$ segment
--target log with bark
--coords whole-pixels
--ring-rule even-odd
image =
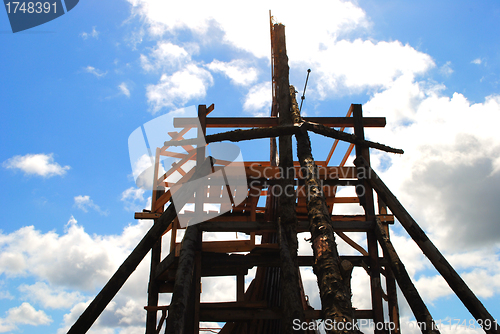
[[[284,125],[272,127],[244,129],[239,129],[205,136],[205,142],[207,143],[226,141],[238,142],[248,140],[267,138],[277,137],[281,135],[293,135],[305,130],[309,130],[322,135],[335,139],[337,139],[351,143],[357,144],[391,153],[402,154],[405,152],[401,149],[394,148],[380,143],[360,139],[352,134],[336,130],[320,124],[303,121],[299,123]],[[164,146],[200,145],[200,139],[194,138],[192,139],[165,141]]]
[[[281,193],[278,199],[278,241],[280,249],[281,285],[281,300],[283,307],[282,329],[287,333],[293,332],[293,322],[296,318],[301,321],[305,321],[301,298],[301,288],[297,258],[298,247],[297,232],[297,218],[295,208],[296,197],[294,187],[295,182],[294,175],[292,144],[292,133],[288,134],[279,134],[279,167],[284,173],[280,181]],[[298,116],[293,114],[291,106],[293,102],[290,93],[288,58],[286,53],[285,26],[281,24],[274,24],[273,29],[274,67],[275,73],[277,109],[280,126],[286,126],[293,125],[294,119]],[[304,333],[300,329],[297,333]]]
[[[354,330],[345,330],[352,327],[354,314],[351,301],[351,294],[347,280],[350,275],[348,263],[341,264],[334,235],[332,224],[321,185],[318,181],[318,169],[313,159],[308,131],[304,128],[296,134],[297,144],[297,152],[303,174],[306,178],[305,183],[306,190],[308,215],[314,259],[313,270],[317,277],[324,319],[329,319],[337,324],[343,323],[343,325],[334,327],[329,333],[354,333],[359,332]]]

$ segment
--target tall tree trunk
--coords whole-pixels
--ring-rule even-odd
[[[298,241],[297,236],[297,219],[295,209],[296,196],[294,187],[295,179],[293,163],[292,142],[291,134],[279,135],[279,165],[282,175],[278,186],[280,190],[278,202],[278,240],[280,247],[281,271],[282,269],[281,282],[282,286],[281,293],[281,299],[283,306],[283,328],[286,333],[292,333],[294,319],[304,320],[304,311],[301,303],[299,268],[297,260]],[[291,109],[291,97],[289,91],[289,74],[288,59],[286,54],[285,27],[279,24],[274,24],[274,56],[275,65],[277,106],[280,125],[293,125],[294,121]]]
[[[336,325],[329,333],[351,333],[359,331],[351,330],[353,323],[353,313],[349,284],[344,278],[350,277],[343,268],[349,267],[346,263],[342,267],[336,244],[330,216],[323,193],[322,188],[318,180],[318,170],[312,155],[310,140],[308,134],[305,130],[296,134],[297,144],[297,152],[301,167],[301,171],[305,179],[309,225],[314,256],[313,270],[317,277],[324,319],[332,319]],[[298,106],[296,102],[291,106],[298,111]],[[290,93],[295,101],[295,91]]]

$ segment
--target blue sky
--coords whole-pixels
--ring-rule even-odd
[[[500,272],[500,230],[497,200],[500,196],[500,138],[496,128],[500,119],[500,4],[494,1],[317,1],[305,2],[256,1],[247,6],[231,2],[187,2],[183,4],[156,0],[83,0],[70,12],[44,25],[13,35],[5,12],[0,10],[0,75],[2,79],[0,94],[1,126],[0,177],[3,190],[0,194],[0,332],[64,333],[150,226],[151,222],[133,220],[133,212],[147,206],[149,193],[136,189],[128,156],[127,136],[144,123],[180,107],[215,103],[214,116],[247,116],[268,115],[270,106],[269,30],[268,9],[286,26],[291,83],[301,92],[308,67],[312,69],[303,113],[313,116],[344,116],[351,103],[362,103],[366,115],[387,117],[387,128],[366,130],[368,138],[406,150],[403,157],[372,152],[374,167],[475,291],[495,318],[499,318]],[[393,241],[435,318],[472,319],[398,226],[394,226]],[[94,328],[99,333],[136,333],[144,328],[148,266],[145,260]],[[362,271],[354,275],[354,304],[360,308],[369,307]],[[245,160],[264,160],[268,155],[266,144],[240,144]],[[205,300],[223,298],[234,282],[221,280],[203,292]],[[313,153],[317,160],[324,160],[332,142],[314,136]],[[304,272],[304,281],[314,306],[319,306],[312,273]],[[404,319],[412,317],[407,306],[401,306]],[[310,252],[308,243],[301,244],[302,255]],[[360,210],[352,207],[338,211]]]

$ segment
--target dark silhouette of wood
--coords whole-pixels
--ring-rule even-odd
[[[387,334],[388,332],[385,326],[380,327],[385,321],[383,311],[383,307],[381,279],[381,268],[378,259],[378,244],[377,239],[373,231],[368,231],[366,235],[368,252],[370,259],[369,273],[370,277],[371,301],[373,313],[373,320],[375,324],[374,334]],[[375,219],[374,197],[372,188],[366,180],[360,180],[361,188],[355,187],[360,203],[365,211],[366,220],[370,221]],[[354,134],[361,140],[365,139],[364,132],[364,128],[362,110],[362,104],[351,104],[351,108],[354,121]],[[370,159],[369,148],[358,143],[355,147],[356,157],[363,157],[369,165]]]
[[[386,233],[384,228],[378,219],[375,226],[375,233],[384,253],[384,257],[386,258],[403,293],[416,319],[420,324],[421,331],[425,334],[436,334],[440,333],[435,324],[431,315],[413,283],[404,266],[396,252]]]
[[[179,258],[179,262],[175,278],[174,289],[168,315],[166,333],[171,334],[184,333],[186,311],[189,305],[191,291],[195,264],[195,255],[199,240],[200,232],[199,225],[192,225],[187,227],[182,243],[182,246]]]
[[[484,328],[485,332],[489,334],[500,334],[500,330],[495,325],[495,320],[454,269],[430,240],[425,233],[378,176],[373,169],[371,169],[363,158],[357,158],[354,162],[357,167],[363,168],[364,172],[357,177],[365,177],[378,194],[384,201],[401,224],[446,281],[451,288],[463,303],[476,320],[481,321],[490,320],[492,325],[490,329]]]
[[[236,142],[248,140],[277,137],[281,135],[292,135],[304,130],[309,130],[322,135],[332,138],[377,149],[391,153],[404,154],[403,150],[394,148],[378,143],[361,139],[352,134],[347,133],[326,127],[324,125],[312,123],[305,121],[305,122],[286,125],[281,125],[273,127],[245,129],[247,130],[238,129],[206,136],[205,141],[208,143],[224,141],[229,141]],[[200,142],[196,139],[177,140],[165,141],[164,146],[170,146],[196,145]]]
[[[280,179],[281,192],[278,201],[278,241],[280,249],[281,285],[281,300],[283,307],[282,329],[287,333],[292,333],[294,319],[304,320],[304,311],[301,303],[299,268],[297,260],[298,243],[297,236],[297,218],[295,208],[296,197],[294,187],[294,172],[291,134],[280,134],[279,139],[279,167],[284,173]],[[286,53],[285,26],[281,24],[274,24],[273,30],[274,66],[276,85],[276,94],[277,110],[279,118],[279,125],[284,126],[293,125],[294,121],[291,105],[288,58]],[[297,333],[303,333],[300,329]]]

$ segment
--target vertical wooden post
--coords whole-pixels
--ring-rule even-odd
[[[313,159],[310,141],[307,131],[303,130],[296,134],[297,144],[297,152],[301,167],[301,171],[305,181],[309,226],[314,256],[313,270],[317,277],[324,318],[339,323],[344,323],[344,330],[332,330],[331,333],[351,333],[356,332],[345,329],[353,322],[353,312],[350,292],[342,274],[340,261],[331,220],[331,214],[328,210],[319,179],[318,169]]]
[[[370,259],[370,278],[372,305],[375,325],[384,323],[382,296],[382,290],[380,276],[380,269],[377,238],[373,232],[369,231],[367,234],[367,239],[368,251]],[[375,217],[373,189],[365,179],[361,184],[361,187],[355,187],[360,200],[360,203],[364,208],[367,221],[373,221]],[[352,104],[351,107],[353,112],[354,122],[354,133],[357,138],[364,140],[364,132],[362,110],[361,104]],[[369,148],[358,144],[356,147],[356,157],[362,156],[369,164],[370,159],[369,154]],[[375,334],[387,333],[387,330],[379,329],[375,326]]]
[[[394,329],[390,329],[391,334],[400,334],[400,320],[398,303],[397,292],[396,284],[394,275],[390,266],[385,267],[386,276],[386,285],[388,300],[388,310],[389,320],[391,324],[394,324]],[[384,201],[378,195],[378,200],[379,214],[383,215],[387,214],[387,207]],[[387,236],[388,240],[390,240],[390,236],[389,227],[387,223],[383,223],[384,230]]]
[[[193,330],[192,334],[199,334],[200,309],[201,279],[202,251],[202,231],[198,230],[195,253],[195,265],[193,281],[193,294],[194,292],[193,301],[193,317],[192,322]],[[198,118],[201,126],[198,129],[198,139],[203,143],[206,135],[206,117],[208,112],[206,105],[199,105],[198,110]],[[205,159],[206,149],[204,145],[200,145],[197,149],[197,166],[202,165]],[[196,199],[196,210],[200,210],[199,213],[203,212],[203,201],[202,197],[205,193],[205,189],[199,189]]]
[[[420,323],[422,333],[427,334],[438,334],[440,333],[429,312],[423,301],[411,280],[405,268],[395,250],[386,233],[384,228],[378,219],[375,226],[375,233],[380,242],[382,248],[384,252],[384,256],[391,267],[400,287],[412,310],[418,323]]]
[[[161,252],[162,238],[161,236],[151,249],[151,258],[150,273],[148,289],[148,306],[158,306],[159,294],[159,286],[154,277],[157,265],[160,263],[161,257]],[[147,311],[146,322],[146,334],[156,334],[157,316],[157,310],[153,311]],[[157,189],[157,173],[159,161],[155,161],[155,171],[154,176],[155,180],[153,185],[155,190],[153,196],[159,197],[165,192],[161,189]],[[159,148],[157,148],[156,159],[160,160],[159,159]],[[157,224],[158,220],[159,219],[155,219],[153,224]],[[163,208],[161,208],[161,212],[163,212]]]
[[[279,135],[279,164],[280,176],[278,206],[278,240],[280,248],[281,270],[281,300],[283,307],[283,317],[282,327],[286,333],[293,331],[293,319],[304,320],[304,313],[302,307],[300,292],[299,271],[297,259],[298,244],[297,235],[297,220],[295,208],[296,196],[294,187],[295,181],[295,173],[293,164],[292,135]],[[277,109],[280,125],[292,125],[294,121],[290,91],[288,58],[286,53],[285,26],[281,24],[275,24],[273,29],[274,65]],[[298,333],[303,332],[299,329]]]

